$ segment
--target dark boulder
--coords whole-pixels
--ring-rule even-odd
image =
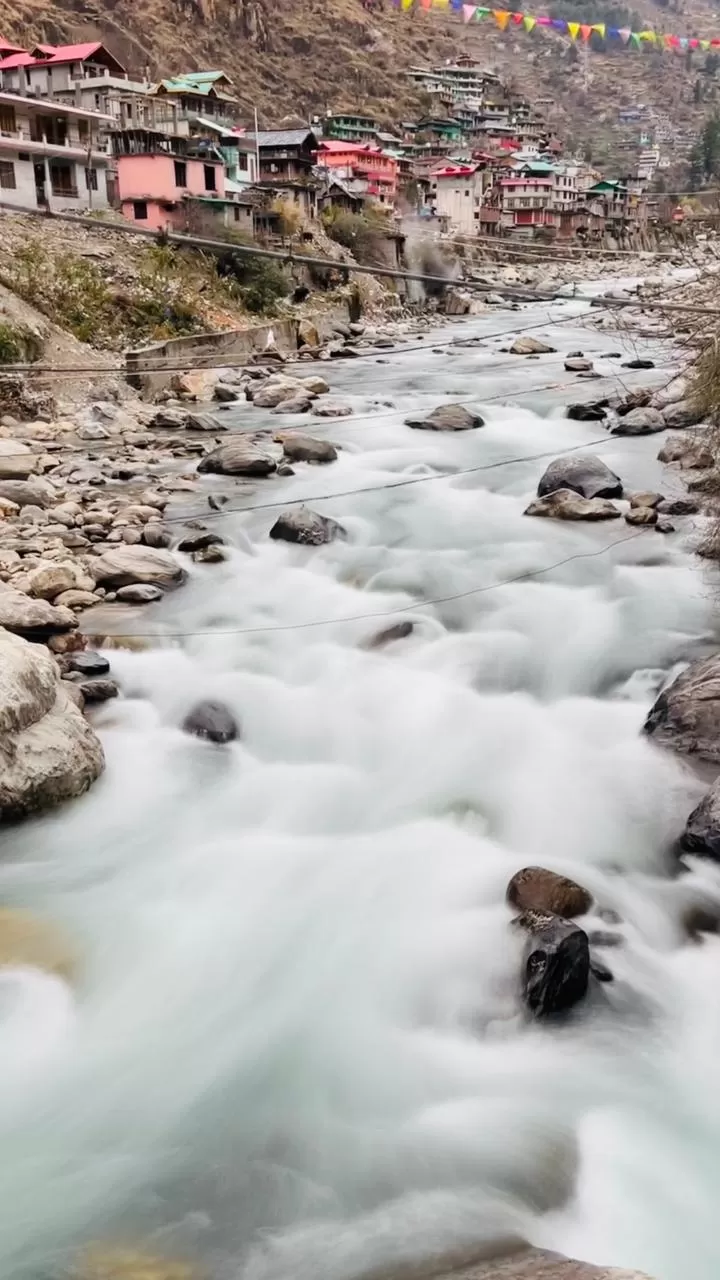
[[[211,700],[207,700],[199,703],[188,713],[183,722],[182,728],[187,734],[218,744],[226,744],[239,738],[239,729],[236,721],[230,711],[221,703]]]
[[[452,432],[479,428],[484,426],[484,419],[478,414],[470,412],[461,405],[453,404],[437,407],[428,415],[422,418],[410,417],[405,420],[405,425],[417,429]]]
[[[110,670],[110,662],[100,654],[94,651],[87,650],[74,653],[67,659],[67,669],[86,677],[93,677],[106,675]]]
[[[378,632],[365,643],[364,647],[370,650],[382,649],[389,644],[408,637],[414,630],[414,623],[408,619],[390,626]]]
[[[689,755],[720,766],[720,654],[693,663],[674,680],[671,685],[659,694],[645,721],[644,730],[659,745],[666,746],[684,755]]]
[[[656,508],[660,514],[671,516],[682,516],[695,514],[699,512],[699,504],[697,500],[690,498],[683,497],[679,498],[663,498]]]
[[[529,909],[569,918],[588,913],[593,902],[592,895],[584,888],[572,880],[541,867],[531,866],[520,870],[511,879],[507,887],[506,897],[509,904],[521,912]]]
[[[607,416],[607,401],[596,401],[598,402],[579,403],[569,405],[567,409],[567,418],[578,421],[603,421]]]
[[[187,534],[179,543],[177,549],[182,552],[189,553],[217,545],[224,545],[224,539],[218,534],[211,531],[200,531]]]
[[[323,464],[332,462],[337,459],[337,450],[332,442],[296,432],[275,433],[273,439],[278,443],[282,445],[285,458],[292,463],[297,462],[306,462],[316,464]]]
[[[151,521],[144,526],[142,540],[146,546],[157,549],[165,549],[169,548],[172,542],[172,536],[171,532],[167,527],[156,521]]]
[[[113,680],[100,678],[79,680],[78,685],[86,704],[103,702],[118,696],[119,690],[117,685]]]
[[[569,489],[585,498],[621,498],[623,494],[623,484],[619,477],[596,455],[579,453],[556,458],[549,464],[539,482],[537,492],[540,498],[562,489]]]
[[[137,583],[120,587],[117,591],[117,597],[121,602],[137,605],[143,605],[155,602],[163,598],[164,592],[160,587],[150,584]]]
[[[552,914],[530,910],[525,912],[512,923],[527,933],[527,939],[524,951],[521,981],[523,999],[529,1011],[537,1018],[566,1012],[584,998],[588,989],[590,973],[590,959],[588,938],[586,932],[571,921]]]
[[[328,517],[323,516],[303,506],[282,512],[269,532],[269,538],[307,545],[321,545],[346,536],[346,531],[340,523]]]
[[[679,841],[680,852],[708,858],[720,863],[720,783],[716,782],[710,789],[690,815]]]
[[[638,389],[628,393],[625,397],[612,402],[612,406],[619,417],[625,416],[633,410],[637,408],[645,407],[650,404],[652,394],[650,390],[646,389]]]
[[[239,435],[228,440],[203,458],[198,465],[198,473],[209,473],[252,476],[267,476],[276,470],[277,459],[274,453],[245,437]]]
[[[621,367],[634,370],[647,370],[655,367],[655,363],[653,360],[646,358],[636,358],[623,363]]]
[[[622,417],[612,430],[613,435],[626,436],[640,436],[652,434],[662,431],[667,427],[662,413],[658,410],[648,406],[635,408]]]

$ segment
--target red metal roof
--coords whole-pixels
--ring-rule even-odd
[[[319,143],[318,152],[323,151],[327,153],[349,152],[354,153],[372,153],[377,154],[381,153],[381,148],[361,143],[349,142],[333,139],[324,139]]]
[[[47,45],[36,45],[31,52],[18,52],[2,60],[3,70],[27,66],[55,65],[78,61],[84,61],[101,51],[112,62],[123,71],[122,65],[105,48],[101,41],[57,46]]]
[[[18,53],[25,52],[22,46],[8,41],[1,37],[0,38],[0,58],[6,53]]]
[[[449,165],[432,172],[432,178],[446,178],[467,177],[471,176],[479,169],[477,164],[471,165]]]

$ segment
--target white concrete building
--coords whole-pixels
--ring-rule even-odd
[[[24,95],[30,94],[42,97],[53,97],[70,89],[78,80],[108,76],[124,77],[125,69],[99,41],[59,46],[37,45],[30,50],[10,54],[0,60],[0,88]]]
[[[49,207],[58,210],[81,211],[91,208],[108,208],[107,174],[112,159],[103,130],[111,124],[111,117],[60,103],[24,97],[14,93],[0,92],[0,204],[29,209]]]
[[[433,210],[438,217],[445,218],[451,231],[470,236],[478,234],[484,192],[489,183],[487,173],[477,164],[448,164],[430,174],[434,197]]]

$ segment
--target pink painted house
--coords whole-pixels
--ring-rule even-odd
[[[190,210],[194,203],[216,202],[222,206],[226,201],[224,164],[222,156],[212,147],[199,148],[193,140],[186,138],[174,138],[144,130],[131,130],[115,136],[117,176],[117,193],[123,216],[139,225],[155,230],[183,230],[188,227]]]

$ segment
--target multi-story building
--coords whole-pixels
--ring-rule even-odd
[[[353,112],[332,113],[325,117],[322,122],[323,137],[343,141],[371,144],[375,141],[377,130],[377,121],[372,117]]]
[[[116,132],[112,137],[117,171],[117,194],[123,216],[147,228],[183,230],[192,224],[193,203],[197,207],[197,202],[227,202],[224,158],[212,144],[183,136],[173,137],[163,132],[137,129]]]
[[[348,143],[337,140],[326,139],[319,143],[317,154],[317,164],[323,171],[342,180],[353,194],[371,199],[385,205],[393,206],[397,195],[398,171],[398,161],[396,157],[384,152],[379,148],[355,143]]]
[[[305,219],[313,219],[317,211],[317,194],[319,185],[313,174],[318,143],[317,137],[312,130],[305,128],[285,130],[271,130],[245,135],[248,143],[257,148],[259,159],[259,184],[263,187],[273,190],[279,200],[297,205]]]
[[[5,91],[54,99],[74,87],[75,83],[87,79],[101,79],[107,76],[125,77],[125,69],[100,41],[56,46],[42,44],[36,45],[29,51],[13,52],[0,57],[0,88]]]
[[[51,207],[60,210],[80,211],[89,207],[104,208],[108,206],[107,177],[111,159],[104,131],[111,123],[108,116],[63,104],[55,103],[10,92],[0,92],[0,203],[30,209]]]
[[[232,84],[228,76],[221,70],[188,72],[176,77],[160,81],[149,90],[155,96],[176,104],[182,117],[187,120],[200,115],[232,126],[239,117],[239,102],[232,90]]]
[[[478,162],[466,164],[447,164],[435,170],[431,176],[433,190],[431,196],[433,202],[431,209],[436,216],[444,220],[450,231],[469,236],[478,235],[481,229],[481,224],[487,221],[482,214],[485,198],[491,182],[487,169]]]

